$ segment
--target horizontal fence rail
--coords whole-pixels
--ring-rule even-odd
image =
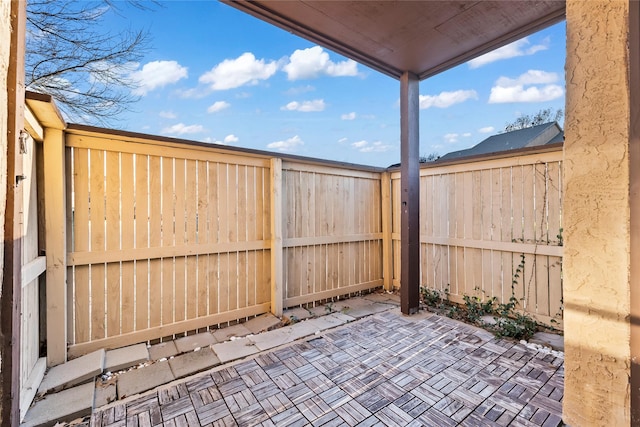
[[[423,286],[449,294],[453,301],[461,302],[464,295],[486,298],[497,297],[500,302],[508,302],[512,294],[519,300],[519,309],[548,324],[553,318],[555,326],[561,328],[562,308],[562,193],[562,148],[549,152],[423,168],[420,175],[420,203],[421,281]],[[393,284],[399,287],[400,269],[400,173],[392,173],[394,272]]]

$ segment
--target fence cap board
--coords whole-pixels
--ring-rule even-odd
[[[461,157],[452,160],[440,161],[437,160],[420,164],[420,169],[434,168],[444,166],[448,166],[460,164],[471,163],[515,157],[535,154],[539,154],[558,151],[562,151],[564,142],[560,142],[558,143],[548,144],[543,146],[527,147],[516,149],[490,153],[485,153],[471,156]],[[395,164],[388,167],[387,170],[393,172],[400,170],[400,164]]]
[[[115,139],[132,140],[143,143],[152,143],[158,145],[164,145],[178,148],[205,149],[205,150],[230,154],[239,154],[267,159],[272,158],[277,158],[299,163],[322,165],[356,170],[376,172],[384,172],[384,168],[379,167],[355,164],[302,156],[293,155],[240,147],[234,147],[177,138],[154,135],[135,132],[111,129],[79,124],[69,123],[66,128],[67,132],[75,134],[100,135]]]
[[[67,126],[67,124],[63,118],[53,99],[50,95],[27,91],[25,94],[25,102],[37,120],[39,125],[45,128],[51,128],[60,130],[64,130]]]

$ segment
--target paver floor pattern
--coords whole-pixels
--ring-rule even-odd
[[[536,351],[518,343],[494,338],[490,333],[444,317],[436,316],[405,317],[395,310],[375,315],[327,332],[314,338],[260,354],[255,357],[166,386],[132,401],[118,403],[94,413],[90,423],[95,426],[345,426],[557,426],[561,424],[564,373],[563,359],[550,354]]]

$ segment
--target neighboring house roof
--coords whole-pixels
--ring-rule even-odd
[[[452,152],[444,155],[438,159],[438,161],[458,159],[459,158],[483,154],[502,152],[527,147],[531,147],[545,145],[564,141],[564,134],[557,122],[552,122],[517,130],[494,135],[484,140],[473,147],[468,149]]]

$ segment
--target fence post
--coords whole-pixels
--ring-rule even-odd
[[[389,172],[383,172],[381,175],[381,193],[382,233],[383,235],[382,248],[383,282],[385,291],[393,291],[393,258],[392,235],[392,209],[391,186],[391,176]]]
[[[270,215],[271,243],[270,247],[271,251],[271,312],[278,317],[282,316],[284,296],[283,283],[283,252],[282,229],[282,160],[278,158],[272,158],[270,161],[270,206],[271,210]]]
[[[67,223],[66,214],[65,154],[65,144],[64,131],[59,129],[46,128],[44,132],[44,140],[43,147],[44,151],[45,199],[45,222],[46,262],[47,266],[46,275],[47,361],[48,366],[52,366],[66,362],[67,356],[67,279],[66,274],[67,268],[66,227]]]

